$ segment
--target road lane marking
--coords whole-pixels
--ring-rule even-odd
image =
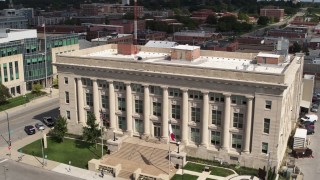
[[[8,160],[9,159],[5,159],[1,161],[0,162],[1,163],[2,163]]]

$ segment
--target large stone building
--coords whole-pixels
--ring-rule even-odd
[[[93,112],[97,118],[97,123],[101,123],[100,117],[105,116],[104,125],[113,130],[119,135],[125,135],[151,139],[157,139],[162,142],[168,142],[168,127],[170,123],[177,139],[183,143],[182,149],[190,156],[233,163],[238,162],[242,165],[255,168],[267,166],[267,160],[269,155],[271,166],[278,168],[285,154],[288,138],[298,117],[302,80],[302,73],[304,58],[302,54],[292,55],[285,57],[280,55],[261,53],[257,54],[210,51],[201,51],[198,46],[181,45],[168,48],[157,48],[119,44],[114,46],[110,44],[59,55],[55,64],[59,74],[60,102],[60,113],[68,119],[68,128],[71,133],[81,133],[82,128],[86,123],[87,112]]]

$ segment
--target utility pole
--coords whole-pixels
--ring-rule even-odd
[[[8,136],[8,143],[7,141],[9,151],[9,155],[11,158],[11,138],[10,125],[8,112],[4,111],[6,113],[7,121]]]

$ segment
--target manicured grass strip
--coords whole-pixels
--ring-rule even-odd
[[[22,105],[28,102],[26,102],[26,99],[28,99],[30,101],[35,98],[37,97],[45,94],[45,92],[42,93],[38,95],[37,95],[30,93],[26,94],[26,97],[28,98],[22,97],[24,96],[20,96],[8,99],[8,103],[1,105],[0,106],[0,111],[1,111],[12,108],[18,106]]]
[[[101,147],[99,144],[96,149],[94,144],[92,144],[82,141],[70,139],[66,139],[61,143],[57,143],[52,137],[47,139],[48,148],[43,150],[48,159],[66,164],[70,161],[72,166],[75,166],[80,168],[87,169],[87,165],[89,160],[93,159],[99,159],[101,156]],[[42,141],[38,140],[34,142],[22,148],[21,148],[23,153],[33,155],[39,157],[40,162],[42,162],[41,158],[42,158],[41,142]],[[105,146],[104,153],[106,155],[107,150]]]
[[[209,174],[219,176],[226,177],[230,175],[234,174],[234,172],[230,170],[216,167],[210,167],[210,169],[211,173]]]
[[[184,167],[184,169],[192,171],[199,172],[201,173],[204,169],[205,166],[204,165],[192,163],[188,162]]]
[[[183,178],[182,175],[176,174],[170,179],[173,180],[179,180],[183,179],[188,180],[197,180],[198,178],[198,176],[196,176],[188,174],[183,174]]]

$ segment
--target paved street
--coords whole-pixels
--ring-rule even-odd
[[[39,179],[54,180],[79,180],[79,178],[78,178],[63,174],[52,171],[50,171],[36,167],[21,163],[18,163],[12,160],[0,159],[0,180],[35,180]]]
[[[39,103],[32,102],[22,107],[21,111],[18,112],[10,110],[7,111],[9,116],[10,127],[11,133],[11,139],[12,143],[27,136],[29,136],[25,133],[24,129],[24,125],[35,125],[35,123],[40,122],[44,116],[50,116],[55,117],[59,115],[58,102],[58,100],[55,96],[55,98]],[[8,125],[6,118],[6,113],[4,112],[0,112],[0,133],[3,137],[0,137],[0,148],[3,147],[7,146],[7,145],[6,141],[2,138],[4,137],[7,141],[8,139],[8,129],[7,125]]]

